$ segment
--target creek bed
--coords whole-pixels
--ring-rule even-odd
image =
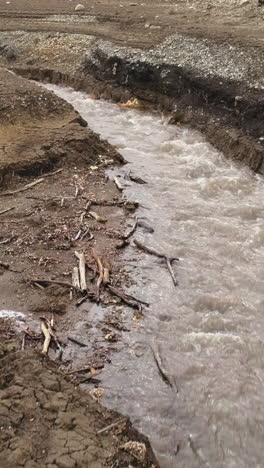
[[[180,262],[174,265],[179,284],[175,289],[165,266],[159,259],[141,252],[131,245],[124,254],[128,270],[137,283],[130,290],[142,299],[151,303],[141,327],[130,332],[124,350],[113,357],[113,362],[103,374],[106,404],[131,417],[132,421],[149,437],[162,467],[192,468],[203,466],[217,468],[243,468],[263,466],[264,414],[263,403],[264,383],[264,305],[263,290],[264,224],[264,192],[263,179],[249,170],[229,162],[209,145],[200,134],[186,128],[166,125],[159,116],[132,110],[120,109],[117,105],[100,100],[91,100],[87,94],[47,84],[48,88],[72,104],[93,129],[117,148],[130,163],[109,176],[124,175],[130,170],[147,181],[145,186],[126,182],[125,197],[138,201],[141,205],[136,215],[156,229],[152,235],[139,229],[134,236],[148,246],[180,258]],[[165,369],[171,380],[177,382],[178,394],[162,380],[153,357],[151,346],[158,348]]]

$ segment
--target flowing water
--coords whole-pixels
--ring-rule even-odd
[[[147,181],[146,185],[130,184],[126,191],[126,196],[142,203],[137,215],[148,222],[156,231],[148,235],[138,228],[135,237],[153,248],[180,257],[180,262],[173,264],[179,283],[177,289],[173,285],[166,266],[156,258],[129,247],[126,254],[128,269],[137,281],[131,292],[152,304],[146,311],[142,327],[130,333],[124,350],[113,357],[113,365],[106,372],[104,384],[107,404],[126,414],[148,435],[162,467],[193,468],[201,466],[217,468],[247,468],[264,467],[263,447],[264,439],[264,310],[263,286],[264,230],[264,187],[262,178],[227,161],[207,143],[201,135],[191,130],[164,124],[160,117],[133,110],[122,110],[114,104],[91,99],[85,94],[49,85],[57,94],[71,103],[87,121],[90,127],[116,146],[130,163],[119,171],[121,175],[130,170]],[[171,388],[161,379],[150,345],[159,352],[165,372],[176,385]]]

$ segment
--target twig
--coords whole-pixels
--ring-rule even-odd
[[[51,335],[49,330],[47,326],[46,325],[44,320],[42,320],[41,327],[42,332],[45,338],[42,351],[42,354],[47,354],[49,349],[49,347],[51,340]]]
[[[41,176],[44,178],[50,177],[55,175],[63,171],[63,168],[61,168],[57,170],[56,171],[44,174]]]
[[[10,237],[1,241],[0,242],[1,245],[6,244],[10,242],[11,242],[11,240],[15,237],[13,236]]]
[[[15,209],[15,207],[11,207],[11,208],[6,209],[0,212],[0,216],[1,215]]]
[[[24,351],[25,347],[25,342],[26,334],[27,333],[23,332],[22,344],[21,345],[21,350]]]
[[[155,250],[142,244],[141,242],[135,239],[134,244],[140,249],[147,253],[155,256],[164,260],[165,260],[166,264],[172,279],[173,283],[175,287],[178,285],[175,275],[172,268],[172,262],[177,260],[178,262],[180,258],[174,257],[170,257],[163,253],[158,252]]]
[[[98,431],[97,432],[96,434],[99,435],[111,429],[120,424],[127,423],[128,421],[128,419],[126,418],[122,418],[124,419],[121,419],[116,422],[109,425]]]
[[[39,279],[31,279],[30,282],[37,285],[38,284],[42,286],[46,287],[53,284],[66,287],[69,288],[73,288],[74,286],[70,283],[62,281],[57,280]],[[79,288],[75,287],[76,290],[79,290],[77,289]]]
[[[100,299],[100,287],[104,277],[104,274],[102,262],[94,248],[92,251],[92,254],[97,264],[99,273],[99,277],[98,277],[96,286],[97,290],[97,295],[96,293],[98,303]]]
[[[80,240],[83,240],[87,235],[88,234],[89,234],[89,238],[88,241],[92,240],[94,238],[93,234],[89,232],[89,228],[88,227],[81,237]]]
[[[23,187],[19,189],[13,191],[5,192],[0,193],[0,197],[6,196],[10,196],[27,190],[30,189],[36,185],[43,182],[44,180],[44,178],[40,178],[42,179],[38,179],[28,184],[27,184]]]
[[[138,224],[138,220],[136,217],[136,220],[133,226],[128,232],[128,233],[122,236],[123,239],[126,240],[130,237],[132,236],[132,235],[136,230]]]
[[[75,256],[78,258],[79,262],[79,269],[80,283],[80,287],[82,291],[85,291],[87,288],[85,270],[85,257],[83,252],[79,253],[76,250],[75,252]]]
[[[88,345],[83,343],[76,339],[71,337],[68,337],[68,340],[80,346],[81,347],[87,347]]]
[[[124,293],[117,288],[109,284],[108,283],[107,287],[110,292],[114,295],[120,298],[123,302],[132,307],[136,309],[141,310],[142,308],[142,304],[143,304],[148,307],[149,305],[148,303],[144,302]]]
[[[166,263],[171,276],[175,287],[178,285],[178,282],[175,276],[175,274],[172,268],[172,264],[171,264],[173,260],[168,257],[166,257]]]
[[[174,385],[173,384],[169,378],[166,371],[163,366],[161,358],[158,349],[155,353],[155,351],[152,345],[151,348],[156,364],[160,374],[165,383],[171,387],[172,389]],[[178,390],[176,386],[175,384],[176,392],[178,392]]]

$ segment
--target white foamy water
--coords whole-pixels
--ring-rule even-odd
[[[174,265],[179,284],[175,289],[167,270],[160,261],[131,247],[127,251],[128,270],[136,277],[137,284],[132,291],[152,304],[145,312],[143,328],[131,332],[125,350],[113,358],[113,365],[105,373],[106,403],[124,413],[129,414],[138,427],[148,434],[162,467],[193,468],[201,466],[217,468],[248,468],[263,467],[264,415],[263,403],[264,387],[264,299],[263,295],[264,223],[264,187],[262,178],[227,161],[207,143],[198,133],[178,127],[164,125],[159,117],[130,110],[122,110],[113,104],[90,99],[86,94],[48,85],[57,94],[71,103],[88,122],[89,126],[118,148],[130,164],[120,170],[121,175],[130,170],[147,181],[147,185],[130,184],[125,195],[142,203],[137,215],[155,228],[154,234],[146,234],[139,228],[135,236],[147,245],[180,257],[180,262]],[[171,379],[176,381],[178,394],[163,382],[159,375],[149,343],[159,347],[164,367]]]

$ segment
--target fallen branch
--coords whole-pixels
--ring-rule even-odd
[[[0,216],[1,215],[15,209],[15,207],[11,207],[11,208],[6,209],[0,212]]]
[[[44,317],[40,317],[41,322],[41,329],[45,337],[45,338],[42,351],[43,354],[47,354],[48,352],[52,337],[59,351],[58,358],[60,360],[62,356],[62,348],[53,329],[54,321],[53,323],[53,318],[49,320]]]
[[[178,262],[180,258],[174,257],[170,257],[163,253],[161,253],[151,248],[144,245],[139,241],[135,239],[134,243],[138,248],[151,255],[153,255],[164,260],[165,260],[167,267],[172,278],[173,283],[175,287],[178,285],[175,275],[172,268],[172,262],[177,260]]]
[[[102,262],[94,248],[92,251],[92,255],[96,261],[98,267],[99,277],[98,277],[96,286],[97,290],[96,296],[97,298],[97,302],[99,302],[100,298],[100,287],[103,281],[104,276],[104,272]]]
[[[38,179],[28,184],[27,184],[23,187],[19,189],[13,191],[5,192],[0,193],[0,197],[6,196],[10,196],[16,194],[30,189],[36,185],[43,182],[46,179],[42,178],[40,179]]]
[[[38,284],[42,286],[46,287],[53,284],[66,287],[68,288],[72,288],[74,287],[73,284],[66,282],[57,280],[53,280],[43,279],[45,280],[39,279],[31,279],[30,282],[37,285]],[[75,288],[77,290],[78,290],[76,286]]]
[[[171,388],[175,387],[176,391],[177,393],[178,391],[178,390],[175,384],[173,384],[168,376],[166,371],[163,366],[163,364],[158,350],[155,352],[153,345],[151,348],[154,358],[155,361],[160,374],[165,383],[171,387]]]
[[[142,304],[148,307],[149,305],[149,303],[147,303],[138,299],[137,299],[130,295],[124,293],[117,288],[109,284],[108,283],[107,287],[110,292],[114,295],[118,297],[125,303],[133,308],[140,310],[142,309]]]
[[[75,256],[78,258],[79,262],[79,267],[80,285],[80,289],[84,292],[87,288],[85,270],[85,257],[83,253],[79,253],[76,251],[75,252]]]

